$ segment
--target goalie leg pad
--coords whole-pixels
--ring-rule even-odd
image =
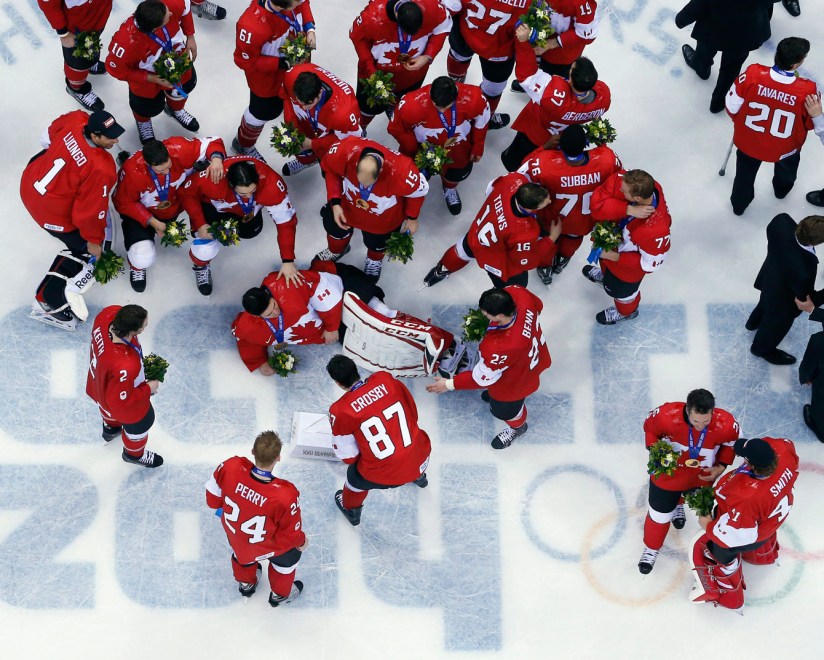
[[[49,270],[37,288],[36,299],[43,302],[55,311],[61,311],[71,306],[71,310],[82,322],[87,318],[88,312],[80,294],[90,286],[94,281],[93,270],[93,265],[89,264],[83,259],[74,255],[68,250],[63,250],[55,258]],[[33,308],[32,317],[48,323],[48,320],[34,315],[39,312]]]
[[[133,244],[127,251],[129,263],[136,269],[142,270],[148,268],[154,263],[156,255],[156,248],[153,240],[142,240]]]
[[[778,559],[780,546],[777,540],[777,534],[773,534],[770,538],[757,548],[741,553],[741,559],[745,562],[756,565],[767,565],[775,563]]]

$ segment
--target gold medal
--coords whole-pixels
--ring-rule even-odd
[[[451,147],[457,143],[457,138],[453,136],[453,137],[448,138],[444,144],[445,147],[447,148]]]
[[[285,349],[288,345],[289,344],[286,342],[275,343],[274,348],[276,350],[280,350]]]
[[[403,53],[398,55],[398,62],[400,63],[404,63],[409,62],[411,58],[409,54],[407,53]]]
[[[700,465],[700,461],[696,459],[687,459],[684,464],[686,467],[693,468],[698,468]]]
[[[361,209],[365,210],[369,210],[369,203],[365,200],[361,198],[356,201],[356,206]]]
[[[254,218],[254,214],[252,213],[247,213],[242,217],[241,221],[244,225],[245,224],[249,222]]]
[[[160,210],[168,208],[171,206],[171,202],[167,200],[163,200],[165,201],[160,201],[156,206],[156,208]]]

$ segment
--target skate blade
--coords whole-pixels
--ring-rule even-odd
[[[77,330],[77,322],[76,318],[74,323],[66,323],[56,320],[50,315],[43,312],[32,310],[29,314],[29,318],[31,318],[47,325],[57,327],[66,331],[73,332]]]

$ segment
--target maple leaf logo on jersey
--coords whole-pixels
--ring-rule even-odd
[[[311,318],[307,313],[295,324],[286,330],[285,337],[290,343],[300,344],[305,343],[312,343],[312,340],[316,338],[318,334],[318,330],[323,327],[320,320]]]

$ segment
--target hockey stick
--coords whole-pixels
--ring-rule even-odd
[[[727,165],[730,158],[733,147],[733,139],[731,138],[729,146],[722,166],[718,173],[721,177],[725,176],[726,170]]]

